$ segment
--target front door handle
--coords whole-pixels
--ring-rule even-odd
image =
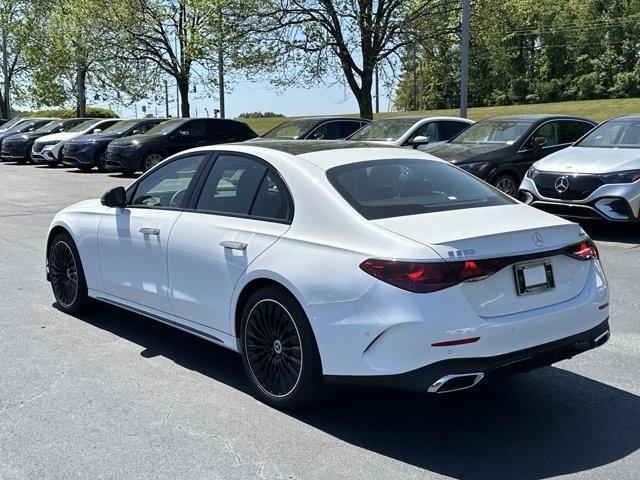
[[[220,241],[219,245],[225,248],[236,250],[244,250],[247,248],[248,244],[242,242],[230,241]]]
[[[156,236],[160,234],[160,229],[156,228],[143,227],[139,229],[139,232],[143,234],[144,235],[154,235]]]

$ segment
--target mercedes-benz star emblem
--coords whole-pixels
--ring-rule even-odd
[[[569,179],[565,176],[560,176],[555,182],[555,188],[558,193],[563,193],[567,191],[569,187]]]
[[[533,243],[538,247],[542,247],[544,244],[544,240],[540,232],[534,232],[532,236]]]

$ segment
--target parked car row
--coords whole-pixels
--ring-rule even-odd
[[[612,119],[595,128],[597,124],[589,119],[563,115],[519,115],[485,119],[478,122],[454,117],[429,117],[407,116],[371,121],[359,118],[331,117],[307,117],[284,122],[260,137],[244,123],[235,120],[190,118],[100,119],[77,118],[72,119],[32,118],[14,119],[0,126],[1,160],[55,165],[62,164],[84,170],[121,171],[129,174],[148,170],[171,155],[195,147],[252,140],[264,145],[280,141],[334,141],[338,140],[417,149],[447,161],[485,181],[505,193],[541,209],[564,217],[618,221],[637,221],[640,215],[640,128],[640,116],[627,116]]]

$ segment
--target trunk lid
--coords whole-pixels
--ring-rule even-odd
[[[458,210],[376,220],[373,222],[383,228],[428,246],[449,262],[491,258],[518,257],[513,263],[483,280],[464,282],[461,287],[469,302],[481,317],[493,317],[517,313],[566,301],[578,295],[584,287],[591,262],[576,260],[557,251],[584,238],[584,234],[578,225],[521,204],[499,206]],[[524,263],[537,264],[546,261],[552,264],[554,287],[534,294],[518,295],[514,265]],[[533,255],[533,259],[527,260],[526,255]]]

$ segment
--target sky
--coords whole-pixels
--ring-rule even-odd
[[[232,84],[230,89],[225,96],[227,118],[234,118],[244,112],[269,111],[290,116],[323,115],[354,113],[358,113],[358,106],[349,88],[341,85],[330,86],[321,84],[312,88],[290,88],[283,92],[277,91],[266,82],[244,80]],[[213,110],[218,107],[218,98],[199,98],[201,94],[195,92],[190,100],[191,106],[191,116],[207,117],[207,111],[209,116],[213,116]],[[153,115],[164,116],[165,108],[164,103],[157,105],[151,102],[143,102],[137,103],[137,113],[138,117],[144,116],[141,107],[146,106],[147,112]],[[136,117],[136,107],[125,108],[110,106],[122,117]],[[169,108],[171,116],[176,116],[175,87],[169,86]],[[380,111],[388,111],[390,106],[388,92],[381,91]],[[97,102],[99,106],[110,107]]]

